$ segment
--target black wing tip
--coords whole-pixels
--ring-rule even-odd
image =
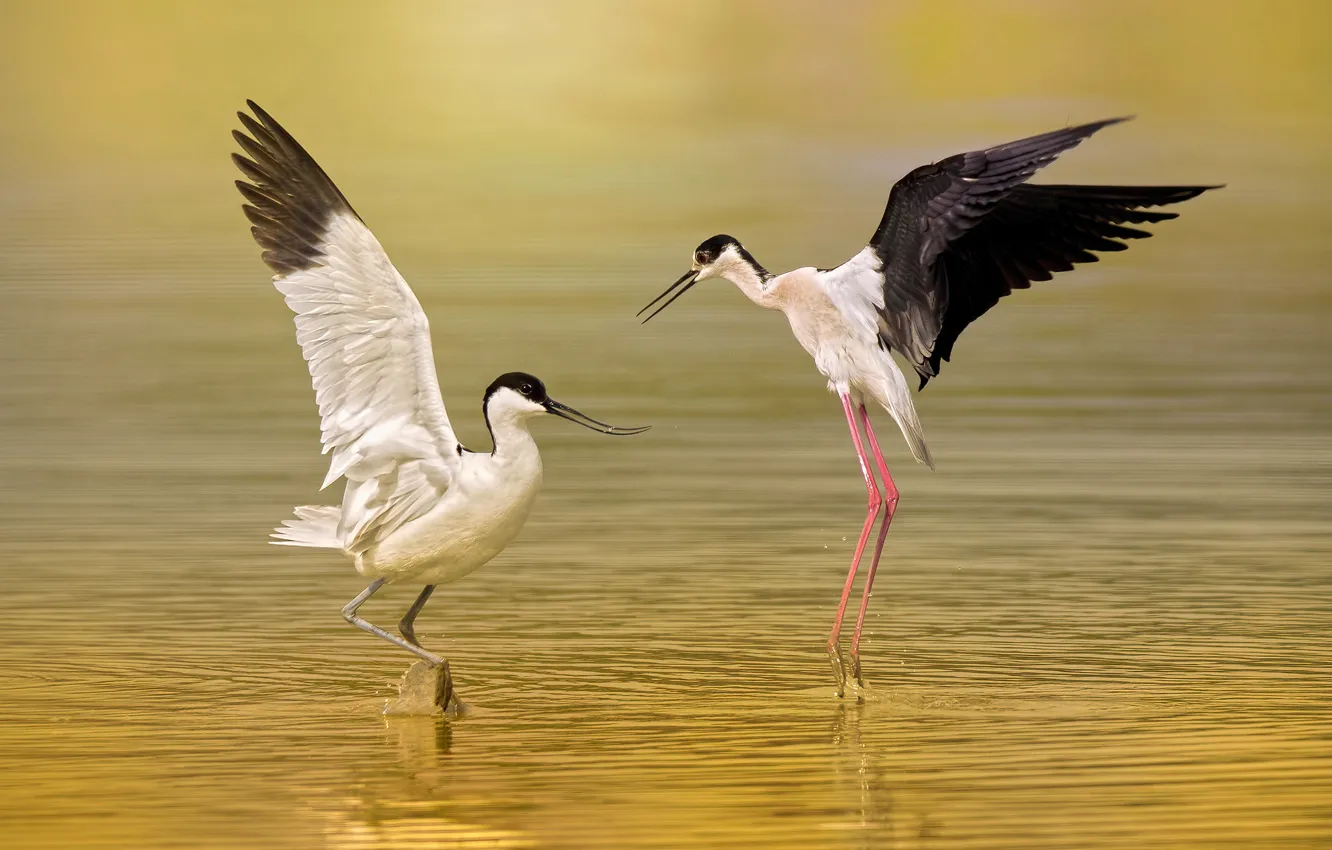
[[[1177,197],[1162,203],[1169,204],[1180,203],[1200,196],[1207,192],[1226,188],[1226,184],[1214,184],[1212,185],[1186,186],[1174,187],[1179,193]],[[1169,214],[1174,218],[1179,214]]]
[[[1086,123],[1081,125],[1073,125],[1066,129],[1077,131],[1084,131],[1089,135],[1107,127],[1127,122],[1135,119],[1137,115],[1129,114]]]
[[[263,260],[280,276],[323,265],[323,236],[334,216],[346,213],[357,214],[330,178],[295,138],[252,99],[245,102],[254,117],[240,110],[236,113],[243,129],[232,129],[232,136],[245,154],[232,152],[231,159],[247,180],[236,180],[237,187],[247,202],[243,207],[244,213],[254,226],[251,231],[257,243],[264,249]]]
[[[1175,204],[1195,198],[1208,191],[1224,188],[1226,184],[1200,185],[1143,185],[1121,184],[1100,185],[1090,184],[1032,184],[1028,183],[1014,190],[1015,195],[1045,196],[1065,202],[1080,204],[1089,203],[1120,211],[1137,210],[1147,207],[1157,207]],[[1149,215],[1175,217],[1174,213],[1153,212]],[[1150,218],[1145,220],[1155,221],[1160,219]]]
[[[1138,207],[1165,206],[1184,202],[1198,197],[1207,192],[1224,188],[1226,184],[1214,184],[1210,185],[1150,186],[1135,187],[1129,186],[1122,187],[1129,191],[1139,191],[1143,193],[1143,197],[1130,200],[1131,206]],[[1178,213],[1157,213],[1162,217],[1177,218]]]
[[[240,111],[237,112],[238,117],[244,120],[252,120],[257,119],[263,124],[271,129],[276,129],[284,135],[288,135],[285,130],[268,112],[261,107],[253,100],[247,98],[245,102],[253,115],[253,118]]]
[[[1155,191],[1165,195],[1171,193],[1178,200],[1168,200],[1163,203],[1173,203],[1198,197],[1206,192],[1226,188],[1228,184],[1212,184],[1208,185],[1163,185],[1157,186],[1123,187],[1129,189],[1140,189],[1144,191]]]
[[[999,147],[1033,142],[1062,143],[1072,147],[1103,129],[1132,120],[1137,116],[1131,115],[1122,115],[1079,124],[1070,124],[1062,128],[1049,131],[1001,145]]]

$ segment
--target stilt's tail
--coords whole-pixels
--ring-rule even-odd
[[[275,545],[283,545],[320,548],[342,549],[343,545],[337,533],[341,515],[341,508],[336,506],[300,506],[295,508],[296,519],[284,521],[282,527],[275,529],[270,542]]]
[[[904,412],[888,408],[900,428],[915,459],[933,470],[934,463],[923,433],[923,428],[913,407]]]
[[[934,470],[934,463],[929,449],[926,443],[922,425],[916,412],[909,388],[905,379],[887,351],[882,351],[881,355],[887,362],[883,371],[883,393],[878,400],[888,411],[898,425],[915,459]]]

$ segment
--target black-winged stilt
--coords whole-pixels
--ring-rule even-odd
[[[841,696],[848,675],[840,644],[840,630],[861,558],[878,513],[885,510],[862,596],[851,647],[851,670],[857,686],[863,686],[859,653],[865,615],[882,549],[899,497],[870,422],[865,402],[871,399],[888,410],[918,461],[933,466],[906,380],[889,353],[895,351],[914,367],[922,389],[950,356],[960,332],[1011,291],[1099,258],[1091,252],[1125,250],[1124,240],[1149,237],[1149,232],[1130,226],[1172,219],[1176,214],[1144,209],[1188,200],[1215,186],[1104,186],[1027,184],[1034,173],[1102,128],[1127,119],[1117,118],[1054,131],[982,150],[956,155],[913,170],[893,186],[883,217],[866,248],[834,269],[801,268],[779,275],[770,274],[735,238],[721,234],[705,241],[695,250],[691,269],[638,314],[667,299],[645,322],[701,280],[720,277],[734,283],[754,304],[786,313],[794,334],[840,398],[868,493],[867,510],[827,646]],[[876,484],[871,463],[883,480],[883,494]],[[858,418],[872,454],[866,452],[857,423]]]

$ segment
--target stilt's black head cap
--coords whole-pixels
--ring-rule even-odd
[[[697,247],[694,253],[694,261],[699,267],[708,265],[717,260],[727,247],[733,246],[742,251],[744,251],[738,240],[731,236],[723,234],[719,234],[706,240]]]

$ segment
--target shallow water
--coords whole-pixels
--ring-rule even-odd
[[[201,12],[20,9],[6,33],[0,232],[0,532],[8,554],[0,651],[0,819],[12,847],[196,848],[701,847],[1321,847],[1332,843],[1332,648],[1332,359],[1326,189],[1332,169],[1324,5],[1267,3],[1261,16],[1196,2],[1081,13],[1061,4],[1028,3],[1001,14],[978,3],[848,6],[840,17],[782,5],[567,6],[561,14],[486,4],[332,16],[321,7]],[[311,148],[380,237],[430,313],[445,400],[465,442],[485,446],[479,393],[495,374],[518,367],[541,374],[556,397],[609,422],[656,425],[644,438],[610,440],[557,421],[537,423],[548,485],[523,536],[490,566],[437,594],[417,624],[423,641],[447,654],[470,713],[456,723],[378,714],[409,659],[343,624],[337,611],[363,584],[335,555],[269,548],[265,534],[323,478],[313,404],[288,317],[249,241],[226,163],[233,109],[254,96]],[[1229,182],[1126,253],[1007,300],[963,336],[952,363],[918,400],[939,471],[914,467],[898,438],[881,429],[902,497],[868,621],[865,701],[837,701],[822,647],[863,510],[863,494],[838,409],[783,324],[721,285],[699,288],[644,328],[631,316],[682,271],[693,244],[719,230],[736,234],[771,268],[837,263],[871,231],[891,182],[915,163],[1085,118],[1139,112],[1051,168],[1047,181]],[[385,591],[364,611],[394,624],[416,588]]]

